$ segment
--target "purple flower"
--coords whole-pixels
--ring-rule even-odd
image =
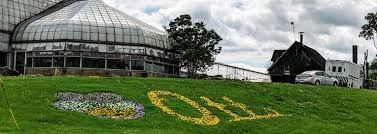
[[[85,97],[81,94],[77,93],[66,92],[62,93],[64,92],[61,92],[57,93],[57,95],[61,102],[62,101],[72,101],[81,102],[84,98]]]
[[[98,92],[99,93],[90,93],[85,95],[85,100],[88,101],[99,104],[104,103],[117,103],[122,101],[122,97],[119,95],[112,93],[104,93],[106,92],[102,93]]]
[[[144,106],[141,104],[137,103],[133,101],[123,101],[122,97],[119,95],[112,93],[99,92],[86,94],[73,93],[69,92],[61,92],[57,93],[57,97],[58,96],[60,100],[56,101],[54,104],[54,106],[61,110],[68,111],[74,111],[78,112],[85,113],[89,110],[95,108],[114,108],[120,110],[124,110],[128,109],[133,111],[136,113],[130,117],[125,119],[133,119],[142,118],[145,114],[143,110],[144,110]],[[102,115],[97,117],[102,118],[112,118],[114,117],[109,117]],[[124,119],[125,118],[118,118],[120,119]]]

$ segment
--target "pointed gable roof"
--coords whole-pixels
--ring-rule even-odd
[[[282,53],[280,57],[278,57],[276,61],[270,66],[268,70],[270,71],[271,70],[275,67],[277,63],[281,62],[281,58],[282,60],[284,56],[285,57],[288,56],[287,52],[290,51],[294,50],[295,47],[301,47],[304,52],[311,56],[311,57],[319,66],[323,66],[324,69],[326,62],[326,61],[317,51],[301,43],[296,41],[283,53]],[[275,51],[274,54],[273,56],[275,56]]]
[[[272,62],[273,60],[273,62],[277,61],[278,58],[286,51],[288,50],[274,50],[273,55],[271,59]]]

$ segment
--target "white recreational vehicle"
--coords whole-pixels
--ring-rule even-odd
[[[354,88],[362,88],[363,81],[362,76],[362,66],[348,61],[338,60],[327,60],[326,63],[326,68],[325,72],[331,76],[337,78],[339,82],[339,86],[349,87]]]

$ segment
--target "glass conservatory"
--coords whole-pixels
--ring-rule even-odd
[[[179,63],[175,58],[175,54],[168,41],[166,33],[105,4],[102,0],[66,0],[60,2],[38,14],[18,24],[14,30],[14,34],[10,38],[9,57],[10,61],[8,66],[12,67],[22,73],[29,74],[55,75],[57,74],[90,75],[117,75],[122,76],[155,75],[178,75],[179,71]]]

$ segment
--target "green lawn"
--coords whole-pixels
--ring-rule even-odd
[[[0,133],[88,133],[205,133],[209,134],[216,133],[314,133],[377,133],[377,91],[375,91],[319,86],[282,84],[274,83],[249,83],[225,81],[214,81],[179,79],[135,78],[100,78],[78,77],[2,77],[14,112],[22,130],[17,130],[13,123],[5,102],[2,91],[0,91]],[[57,100],[56,93],[61,91],[88,93],[98,91],[108,91],[122,95],[125,100],[132,100],[144,105],[145,117],[135,120],[120,120],[102,119],[75,112],[63,112],[53,107],[52,103]],[[154,90],[164,90],[180,94],[195,101],[209,110],[221,120],[219,124],[214,126],[203,126],[180,120],[165,113],[159,108],[152,104],[148,97],[147,93]],[[217,102],[226,103],[221,97],[226,96],[237,102],[243,103],[258,114],[267,114],[262,108],[272,108],[285,116],[275,118],[234,122],[230,122],[232,117],[217,109],[209,106],[199,97],[205,96]],[[194,117],[201,117],[200,112],[182,101],[172,97],[163,96],[166,100],[165,105],[181,114]],[[247,114],[234,107],[226,107],[240,115]]]

